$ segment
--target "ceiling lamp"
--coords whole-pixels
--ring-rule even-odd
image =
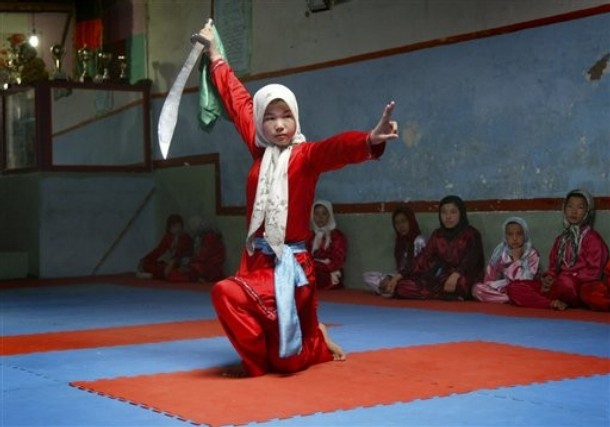
[[[39,43],[39,39],[37,33],[36,35],[35,22],[35,15],[32,15],[32,28],[33,26],[32,32],[28,40],[28,42],[31,46],[35,48],[38,47]]]
[[[38,47],[39,43],[39,39],[34,29],[28,40],[28,43],[33,47]]]

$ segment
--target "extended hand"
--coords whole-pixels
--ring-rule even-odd
[[[517,248],[513,248],[512,251],[511,256],[514,261],[518,260],[522,257],[523,253],[523,248],[521,247]]]
[[[370,133],[370,140],[373,145],[381,143],[388,140],[398,138],[398,123],[390,119],[396,102],[392,101],[387,104],[377,125]]]
[[[460,277],[460,273],[454,272],[447,278],[444,284],[444,291],[447,293],[454,293],[457,287],[458,281]]]

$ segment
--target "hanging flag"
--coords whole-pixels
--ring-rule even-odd
[[[80,49],[84,47],[94,50],[101,48],[102,44],[103,25],[102,22],[102,9],[100,0],[75,0],[75,14],[76,18],[75,37],[76,49]]]

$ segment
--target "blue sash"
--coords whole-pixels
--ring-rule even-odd
[[[292,244],[284,244],[281,258],[276,258],[274,273],[274,286],[278,319],[280,344],[279,353],[280,358],[286,358],[300,353],[302,348],[302,337],[300,323],[297,313],[294,295],[296,286],[302,286],[308,284],[305,272],[294,256],[295,253],[306,252],[306,245],[302,242]],[[262,238],[255,238],[254,247],[261,250],[266,255],[275,255],[269,244]]]

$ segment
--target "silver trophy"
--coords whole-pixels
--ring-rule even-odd
[[[77,51],[77,56],[80,63],[81,73],[79,77],[79,82],[84,82],[91,81],[92,79],[89,73],[89,69],[91,60],[93,58],[93,54],[91,50],[85,46]]]
[[[51,74],[50,77],[51,80],[68,80],[68,76],[62,69],[62,60],[65,53],[65,49],[62,45],[58,44],[54,44],[50,47],[50,51],[53,58],[54,64],[54,69]]]
[[[125,55],[119,55],[117,58],[119,62],[120,73],[119,76],[119,81],[124,83],[128,83],[129,81],[129,77],[127,73],[127,60]]]
[[[107,82],[111,80],[109,68],[113,57],[112,53],[102,51],[98,53],[98,73],[94,78],[95,83]]]

